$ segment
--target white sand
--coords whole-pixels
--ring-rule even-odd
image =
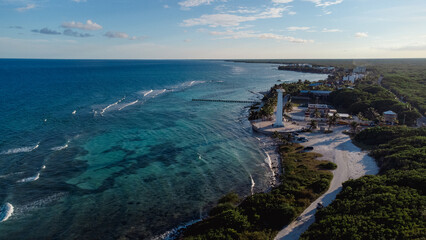
[[[300,216],[300,221],[295,220],[279,232],[275,239],[280,240],[288,240],[299,239],[300,235],[315,221],[315,215],[317,203],[322,202],[324,206],[329,205],[335,198],[342,188],[342,183],[350,179],[356,179],[367,174],[377,174],[379,169],[374,160],[374,159],[367,155],[368,153],[355,146],[348,135],[342,134],[342,131],[350,128],[346,127],[333,127],[334,132],[330,134],[316,133],[305,133],[300,135],[309,139],[309,142],[303,143],[304,146],[310,146],[315,147],[313,151],[321,154],[324,156],[320,160],[327,160],[336,163],[339,167],[333,171],[333,178],[331,182],[329,190],[310,205]]]

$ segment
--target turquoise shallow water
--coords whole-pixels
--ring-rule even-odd
[[[0,60],[1,105],[0,132],[3,137],[0,141],[0,204],[8,202],[14,206],[14,213],[7,221],[0,223],[0,239],[116,239],[120,237],[150,239],[180,225],[203,216],[220,196],[230,191],[245,195],[268,188],[271,175],[261,144],[252,134],[247,119],[247,104],[236,104],[192,102],[191,98],[254,100],[259,97],[249,91],[265,91],[280,79],[284,81],[311,80],[323,79],[325,75],[277,71],[275,65],[235,63],[220,61],[76,61],[40,60]]]

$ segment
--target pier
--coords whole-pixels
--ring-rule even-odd
[[[262,103],[258,101],[240,100],[231,100],[215,99],[192,99],[192,101],[210,102],[217,102],[234,103],[260,103],[258,104]]]

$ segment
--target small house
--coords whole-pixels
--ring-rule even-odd
[[[387,111],[383,113],[384,119],[384,121],[388,124],[393,124],[391,125],[395,124],[395,123],[397,119],[397,114],[394,112],[390,110],[388,111]]]

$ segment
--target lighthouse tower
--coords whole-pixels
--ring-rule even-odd
[[[278,96],[277,103],[276,120],[275,124],[272,126],[277,127],[284,127],[283,120],[283,93],[286,91],[282,89],[277,89]]]

